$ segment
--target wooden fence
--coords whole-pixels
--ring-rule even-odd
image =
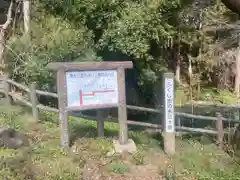
[[[46,106],[39,104],[37,99],[37,95],[49,96],[50,97],[58,98],[58,94],[39,90],[36,89],[36,84],[32,83],[29,87],[25,86],[7,78],[2,81],[4,89],[4,93],[7,94],[6,99],[10,104],[13,98],[14,99],[32,108],[32,115],[37,122],[39,119],[39,110],[54,112],[58,113],[59,111],[58,109]],[[181,131],[194,132],[210,134],[215,135],[219,144],[222,145],[223,143],[223,139],[225,134],[229,134],[229,131],[225,131],[223,127],[223,121],[238,123],[240,122],[236,120],[222,117],[221,113],[216,113],[216,116],[214,117],[199,115],[190,114],[181,112],[175,112],[175,116],[180,117],[185,117],[194,119],[203,120],[215,121],[215,129],[209,129],[195,128],[185,127],[181,126],[181,122],[176,122],[176,130]],[[130,120],[127,120],[127,124],[140,126],[154,128],[161,132],[163,128],[161,124],[155,124]],[[162,114],[164,109],[157,109],[127,105],[127,109]],[[28,94],[28,97],[24,97],[12,91],[12,85],[24,91]],[[219,105],[215,104],[210,106],[213,106],[223,108],[223,107],[240,109],[240,105],[225,105],[221,104]],[[92,120],[96,120],[99,118],[95,117],[82,115],[82,117]],[[117,122],[117,119],[110,118],[106,118],[105,121]]]

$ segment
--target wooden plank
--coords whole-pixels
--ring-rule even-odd
[[[206,107],[210,107],[208,106],[212,107],[227,108],[231,108],[240,109],[240,104],[221,104],[207,103],[201,103],[203,102],[199,103],[195,101],[192,102],[187,105],[192,105],[196,107],[197,106],[202,107],[200,106]]]
[[[201,133],[214,134],[214,135],[218,133],[217,132],[212,130],[197,128],[184,127],[180,126],[182,127],[176,126],[176,129],[183,131],[196,132]]]
[[[21,89],[22,90],[23,90],[27,92],[31,92],[30,91],[28,87],[18,83],[10,79],[8,79],[7,82]]]
[[[215,117],[211,117],[207,116],[197,115],[185,113],[179,112],[175,112],[175,115],[180,116],[191,118],[198,119],[207,120],[216,121],[219,120]]]
[[[155,128],[157,129],[161,129],[164,127],[161,125],[155,124],[143,122],[134,121],[130,120],[127,120],[127,124],[131,125],[135,125],[145,127]]]
[[[118,68],[117,73],[118,71],[118,90],[119,98],[118,115],[118,119],[120,127],[119,134],[119,140],[120,144],[127,144],[128,140],[128,134],[127,117],[126,99],[125,74],[125,70],[122,68]]]
[[[65,109],[68,111],[77,111],[81,110],[82,112],[82,110],[97,109],[110,108],[114,107],[118,107],[118,104],[101,104],[99,105],[88,105],[87,107],[87,105],[80,107],[81,106],[71,107],[66,107]]]
[[[163,110],[156,109],[143,107],[136,106],[130,105],[126,105],[127,108],[133,110],[143,111],[150,112],[159,113],[163,113]]]
[[[7,73],[5,73],[4,77],[4,81],[2,81],[3,83],[3,88],[5,96],[6,102],[9,106],[10,105],[12,104],[12,100],[11,95],[10,97],[8,93],[11,91],[11,86],[9,85],[7,81],[9,77],[9,74]]]
[[[38,105],[37,106],[38,109],[47,111],[59,113],[59,109],[54,108],[46,106],[40,104]]]
[[[8,94],[14,99],[15,99],[19,101],[29,107],[32,107],[32,104],[26,100],[24,99],[20,96],[15,94],[16,93],[9,92]]]
[[[54,93],[40,90],[36,90],[36,93],[39,95],[48,96],[58,98],[58,97],[57,93]]]
[[[181,118],[178,116],[176,119],[176,126],[181,127]],[[176,132],[176,135],[179,136],[180,136],[179,132]]]
[[[176,117],[177,116],[191,118],[203,120],[208,120],[215,121],[219,120],[215,117],[206,116],[200,115],[196,115],[187,113],[179,112],[175,112]],[[163,113],[163,110],[159,110],[151,108],[139,107],[137,106],[127,105],[127,108],[133,110],[144,111],[158,113]],[[227,118],[222,117],[222,120],[225,121],[240,123],[240,121]]]
[[[140,122],[131,120],[127,120],[127,124],[132,125],[147,127],[159,129],[162,129],[162,125],[155,124],[143,122]],[[84,118],[85,119],[97,121],[98,119],[97,117],[86,115],[80,115],[73,112],[68,113],[72,116]],[[104,121],[116,123],[118,123],[118,119],[116,118],[111,118],[108,117],[104,118]]]
[[[216,135],[218,132],[214,130],[198,128],[194,128],[179,126],[175,126],[176,130],[179,130],[189,132],[204,133]],[[132,125],[140,126],[144,127],[148,127],[156,129],[161,129],[163,128],[162,125],[152,124],[153,123],[140,122],[131,120],[127,120],[127,124]],[[97,117],[85,115],[78,115],[76,116],[74,112],[72,112],[71,115],[72,116],[79,117],[90,120],[95,121],[99,120],[97,118]],[[105,121],[114,123],[118,123],[116,118],[104,118]],[[228,134],[228,132],[223,132],[226,134]]]
[[[59,69],[57,73],[57,86],[58,96],[59,114],[59,122],[61,133],[60,143],[61,147],[66,148],[70,147],[69,146],[69,137],[68,120],[68,113],[66,109],[65,111],[66,103],[66,96],[67,98],[66,89],[67,89],[66,84],[66,79],[64,69]]]
[[[203,133],[212,134],[216,135],[217,133],[216,131],[207,129],[195,128],[185,127],[179,126],[174,127],[178,130],[190,132]],[[127,120],[127,124],[132,125],[140,126],[144,127],[148,127],[156,129],[159,129],[159,131],[162,131],[162,125],[152,124],[153,123],[140,122],[131,120]],[[97,117],[85,115],[79,115],[75,116],[74,113],[71,113],[71,116],[80,117],[88,120],[97,121],[98,119]],[[118,123],[116,118],[105,118],[104,120],[107,122]],[[226,134],[229,132],[223,132]]]
[[[200,120],[206,120],[217,121],[218,119],[217,117],[213,117],[207,116],[197,115],[185,113],[179,112],[175,112],[175,115],[185,117],[192,118]],[[223,121],[232,122],[240,123],[240,121],[231,119],[230,118],[226,118],[222,117],[222,119]]]
[[[38,102],[36,94],[36,83],[32,83],[30,86],[30,98],[32,106],[32,113],[33,117],[36,122],[39,120],[39,112],[37,106]]]
[[[217,142],[221,150],[223,147],[223,140],[224,136],[223,125],[222,117],[220,113],[216,113],[218,120],[216,122],[217,138]]]
[[[105,62],[62,62],[64,63],[58,62],[50,63],[45,67],[52,70],[64,69],[64,71],[72,71],[77,70],[75,71],[86,70],[107,70],[121,68],[125,69],[129,69],[133,67],[133,63],[130,61],[109,61]]]
[[[104,114],[103,110],[97,110],[97,125],[98,137],[104,137]]]

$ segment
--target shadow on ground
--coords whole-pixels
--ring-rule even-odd
[[[88,124],[80,123],[76,123],[78,122],[74,121],[70,123],[69,122],[70,136],[70,142],[72,146],[76,140],[80,138],[96,138],[98,137],[97,132],[97,128]],[[143,134],[142,129],[137,129],[136,126],[129,126],[129,138],[133,139],[136,144],[136,145],[143,144],[147,144],[152,143],[147,140],[152,139],[153,139],[155,144],[158,144],[159,148],[163,148],[163,139],[161,134],[159,133],[152,134],[144,133]],[[105,128],[104,131],[104,137],[107,138],[118,139],[119,135],[119,130],[114,128],[113,127],[111,131],[110,128]],[[95,123],[94,121],[93,124]]]
[[[79,138],[96,138],[97,136],[97,128],[93,126],[75,123],[71,123],[69,124],[70,134],[70,143],[72,144]],[[117,137],[118,135],[118,131],[112,130],[106,130],[105,128],[104,135],[107,138],[113,137]]]

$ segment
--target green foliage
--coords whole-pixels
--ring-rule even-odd
[[[110,171],[116,173],[120,174],[124,174],[130,171],[130,168],[128,164],[120,163],[113,163],[115,164],[111,164],[109,168]]]
[[[202,144],[195,140],[182,140],[176,139],[178,150],[174,156],[168,157],[162,150],[159,145],[160,140],[150,136],[145,133],[130,131],[130,136],[137,143],[138,151],[136,154],[108,155],[106,152],[112,151],[111,143],[112,139],[88,138],[79,136],[71,148],[67,152],[59,148],[59,133],[56,123],[57,115],[47,114],[43,113],[45,119],[41,119],[40,123],[29,123],[31,118],[25,109],[13,107],[0,110],[6,114],[0,113],[0,122],[1,126],[9,125],[13,128],[15,124],[19,124],[20,130],[26,132],[31,139],[29,147],[23,149],[13,150],[0,148],[0,179],[20,180],[27,179],[47,179],[51,180],[60,179],[72,180],[83,179],[83,172],[90,168],[86,165],[93,165],[93,171],[95,172],[90,174],[92,178],[99,177],[104,173],[103,179],[110,178],[115,179],[119,176],[124,179],[137,178],[141,174],[140,178],[147,176],[160,174],[159,179],[163,178],[170,179],[200,179],[205,180],[226,179],[235,180],[239,179],[240,168],[233,159],[220,149],[214,144]],[[89,131],[96,131],[96,122],[91,121],[78,118],[70,118],[70,129],[77,127],[87,136]],[[114,131],[118,130],[114,123],[106,122],[105,132]],[[9,124],[8,118],[12,119],[11,114],[18,114],[18,116],[14,115],[15,122],[9,121],[14,124]],[[99,170],[99,174],[93,174]],[[25,114],[18,113],[25,112]]]
[[[9,127],[16,129],[19,129],[20,125],[21,126],[17,121],[16,123],[16,119],[17,117],[18,119],[19,115],[22,115],[23,109],[19,107],[15,107],[13,108],[9,106],[1,106],[0,109],[0,117],[2,120],[0,121],[2,124],[0,124],[0,127],[3,123],[4,124],[8,126]],[[8,110],[11,109],[10,111]]]
[[[233,74],[232,65],[234,58],[229,59],[228,56],[222,56],[223,52],[223,39],[227,39],[227,42],[232,41],[232,38],[227,38],[226,31],[216,32],[218,25],[230,22],[234,22],[235,16],[229,14],[224,5],[217,2],[212,3],[189,0],[173,0],[169,1],[157,0],[141,0],[137,1],[131,0],[77,0],[73,1],[61,0],[40,0],[32,2],[31,21],[31,32],[30,39],[22,34],[21,28],[16,29],[9,37],[7,46],[8,50],[7,57],[14,78],[27,84],[33,81],[37,81],[39,86],[43,89],[53,91],[53,85],[55,82],[55,75],[44,67],[50,62],[83,61],[92,61],[107,60],[110,53],[114,54],[112,60],[132,60],[134,63],[136,74],[133,81],[137,81],[140,92],[144,100],[141,104],[153,105],[156,99],[160,97],[159,92],[162,83],[161,80],[162,72],[176,70],[177,59],[181,59],[181,74],[182,84],[188,84],[189,89],[179,90],[183,100],[177,98],[177,104],[180,104],[190,99],[200,99],[198,92],[200,85],[206,85],[217,88],[221,81],[225,81],[222,88],[232,90],[233,83],[228,81]],[[190,61],[192,65],[193,76],[189,82],[188,67]],[[235,41],[238,33],[234,32]],[[188,92],[191,86],[192,91]],[[229,79],[225,80],[227,75]]]
[[[166,168],[165,172],[164,173],[164,178],[167,180],[177,180],[177,174],[176,176],[177,173],[171,168]]]
[[[220,78],[225,73],[219,70],[226,62],[220,61],[215,49],[218,45],[218,39],[216,40],[216,33],[211,33],[204,31],[208,28],[214,30],[217,26],[215,22],[216,20],[221,23],[226,21],[226,9],[223,4],[218,3],[198,2],[191,0],[186,1],[172,0],[171,1],[149,0],[134,1],[130,0],[123,1],[119,0],[108,0],[104,1],[94,0],[77,0],[73,2],[60,0],[53,1],[47,0],[41,0],[41,7],[51,14],[62,18],[78,29],[85,28],[87,32],[92,32],[93,48],[97,51],[99,56],[103,51],[120,52],[126,55],[134,62],[136,68],[141,74],[137,77],[138,83],[145,97],[153,100],[156,87],[160,84],[162,72],[175,70],[175,66],[178,52],[182,58],[181,67],[182,79],[188,82],[188,77],[187,73],[189,60],[191,60],[195,77],[192,81],[197,83],[192,85],[194,90],[196,85],[203,83],[218,84]],[[151,103],[152,101],[145,100]]]
[[[166,1],[151,1],[147,0],[141,1],[135,1],[129,0],[125,1],[115,0],[100,1],[96,0],[77,0],[72,3],[60,0],[54,1],[45,0],[41,1],[46,9],[52,13],[64,17],[78,27],[84,26],[94,33],[95,47],[101,52],[107,48],[111,51],[119,51],[127,55],[132,58],[136,64],[136,67],[140,70],[142,74],[140,82],[143,86],[147,83],[153,83],[157,81],[161,71],[164,69],[166,59],[157,56],[159,50],[165,46],[168,42],[176,33],[176,29],[173,22],[176,17],[176,13],[169,13],[179,9],[181,4],[178,0]]]
[[[53,86],[54,78],[53,73],[48,71],[45,67],[49,62],[78,61],[97,61],[103,59],[107,59],[109,52],[115,54],[117,60],[132,60],[138,73],[135,79],[141,89],[141,93],[146,97],[144,103],[152,104],[156,97],[161,81],[162,72],[169,71],[175,71],[176,61],[179,57],[181,60],[181,75],[184,83],[189,83],[188,70],[189,60],[192,64],[194,77],[192,81],[193,96],[197,94],[196,87],[200,84],[210,84],[216,87],[220,81],[220,77],[225,76],[225,71],[221,70],[225,64],[231,64],[223,57],[219,59],[220,36],[213,30],[218,26],[215,24],[225,22],[229,19],[230,15],[226,15],[226,8],[217,2],[212,3],[202,2],[198,2],[191,0],[173,0],[169,1],[155,0],[142,0],[138,1],[128,0],[107,0],[103,1],[95,0],[77,0],[73,1],[57,0],[40,0],[33,3],[31,29],[31,41],[18,29],[10,38],[8,42],[8,58],[14,78],[27,83],[35,80],[44,89],[49,89]],[[123,59],[118,53],[125,55]]]
[[[51,85],[53,79],[52,74],[45,67],[48,63],[53,62],[82,61],[94,61],[99,60],[96,55],[94,51],[91,32],[86,29],[85,27],[77,28],[70,24],[61,17],[55,17],[51,15],[38,9],[42,6],[34,5],[32,12],[33,15],[31,23],[31,42],[26,36],[22,36],[21,32],[12,36],[11,37],[8,42],[8,57],[13,74],[14,77],[24,82],[29,83],[27,82],[37,81],[39,86],[46,88]]]
[[[145,163],[144,159],[144,155],[140,152],[138,152],[133,155],[133,160],[136,165],[142,165]]]

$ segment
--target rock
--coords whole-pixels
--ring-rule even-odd
[[[13,129],[4,127],[0,127],[0,147],[3,147],[11,149],[17,149],[24,146],[28,146],[29,144],[29,142],[27,136],[23,133],[17,131]]]
[[[121,153],[119,154],[126,152],[131,153],[135,153],[137,150],[137,148],[134,141],[132,139],[128,139],[128,142],[125,144],[120,144],[119,140],[113,140],[113,143],[114,149],[116,153]]]

